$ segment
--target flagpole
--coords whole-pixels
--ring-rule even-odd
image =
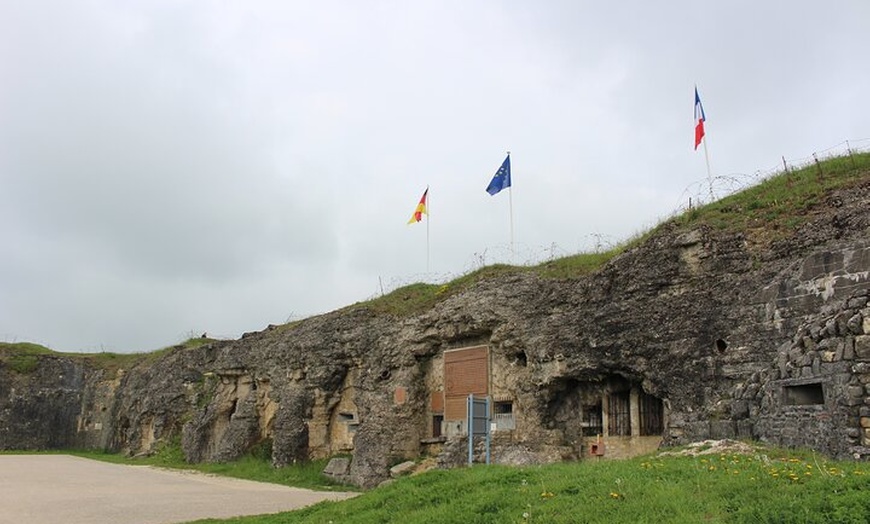
[[[708,177],[708,184],[710,196],[710,202],[711,204],[714,200],[713,185],[712,180],[712,176],[709,157],[707,145],[707,140],[705,135],[702,139],[704,150],[707,171]]]
[[[698,141],[698,137],[703,142],[706,166],[708,177],[708,187],[710,195],[710,203],[714,200],[712,177],[712,173],[710,165],[706,134],[704,128],[704,124],[706,119],[698,92],[697,84],[695,84],[694,89],[695,106],[694,109],[695,128],[696,136],[695,149],[697,149]]]
[[[427,257],[427,266],[426,268],[427,278],[429,277],[430,265],[430,234],[429,225],[431,218],[431,195],[428,194],[429,186],[427,185],[426,193],[427,195],[426,209],[427,219],[426,221],[427,225],[427,251],[426,249]]]
[[[511,261],[513,264],[515,261],[514,238],[513,209],[512,206],[512,179],[511,181],[511,186],[508,187],[509,201],[509,210],[510,218],[509,216],[510,228],[510,239]],[[507,156],[510,157],[510,151],[507,151]]]
[[[510,239],[511,259],[511,263],[515,262],[514,237],[513,213],[512,206],[512,189],[508,187],[509,191],[509,202],[510,224]]]

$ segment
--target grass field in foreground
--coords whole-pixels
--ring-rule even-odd
[[[324,503],[293,512],[225,520],[205,520],[198,523],[276,524],[295,523],[341,524],[360,523],[657,523],[870,523],[870,464],[830,461],[813,454],[764,449],[750,454],[731,453],[696,456],[650,456],[622,461],[588,461],[532,467],[478,466],[449,471],[437,470],[399,480],[346,501]]]

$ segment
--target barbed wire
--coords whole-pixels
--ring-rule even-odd
[[[705,205],[759,184],[781,174],[802,169],[827,159],[861,153],[870,152],[870,137],[856,140],[847,140],[803,157],[788,159],[782,156],[782,162],[770,168],[758,170],[751,174],[737,173],[718,175],[693,182],[683,190],[679,200],[670,213],[651,220],[632,234],[622,239],[615,239],[610,235],[593,232],[585,235],[583,244],[573,251],[554,242],[548,245],[537,245],[519,244],[512,246],[504,244],[492,245],[472,254],[466,259],[461,272],[421,273],[379,279],[379,290],[367,299],[374,299],[414,283],[443,284],[489,265],[500,264],[531,266],[580,253],[596,253],[605,252],[663,222],[680,215],[693,208]]]

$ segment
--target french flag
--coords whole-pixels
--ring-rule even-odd
[[[701,142],[705,134],[704,128],[705,116],[704,110],[698,93],[697,87],[695,87],[695,100],[694,109],[695,131],[695,142],[694,147],[696,151]]]

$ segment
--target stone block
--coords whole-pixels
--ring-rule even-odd
[[[865,333],[863,326],[864,319],[862,314],[860,312],[850,317],[846,324],[847,328],[849,332],[855,335],[860,335]]]
[[[416,466],[416,463],[412,461],[406,461],[390,468],[390,476],[393,478],[397,478],[413,471]]]
[[[778,369],[777,370],[780,377],[784,378],[788,377],[789,369],[789,363],[786,354],[781,354],[777,360]]]
[[[346,479],[350,472],[351,458],[337,457],[331,459],[323,471],[324,475],[337,479]]]
[[[753,383],[748,385],[745,391],[744,398],[753,399],[757,397],[760,390],[760,384]]]
[[[796,346],[789,349],[787,354],[789,361],[797,365],[802,365],[805,358],[805,354],[804,349]]]
[[[870,417],[866,416],[861,416],[860,419],[860,426],[865,429],[870,428]],[[862,410],[863,412],[863,407]]]
[[[851,309],[859,309],[867,305],[868,301],[869,300],[867,296],[862,296],[860,297],[856,297],[851,299],[847,302],[847,306]]]
[[[854,338],[854,346],[856,359],[860,361],[870,361],[870,335],[859,335]]]
[[[747,401],[743,400],[738,400],[731,403],[731,416],[736,419],[743,419],[749,417],[749,405]]]
[[[833,337],[822,340],[817,346],[817,350],[831,350],[835,351],[843,345],[843,340],[839,337]]]
[[[732,438],[736,438],[736,426],[734,422],[729,420],[724,420],[722,421],[711,421],[709,426],[710,428],[710,437],[714,439]]]
[[[833,337],[837,336],[838,332],[838,324],[836,319],[831,319],[826,322],[824,329],[822,331],[823,335],[829,337]]]
[[[754,428],[754,424],[749,420],[743,420],[737,422],[737,437],[742,438],[754,438],[756,437]]]
[[[844,339],[843,356],[843,360],[852,360],[855,358],[854,343],[854,339],[851,337],[847,337]]]

